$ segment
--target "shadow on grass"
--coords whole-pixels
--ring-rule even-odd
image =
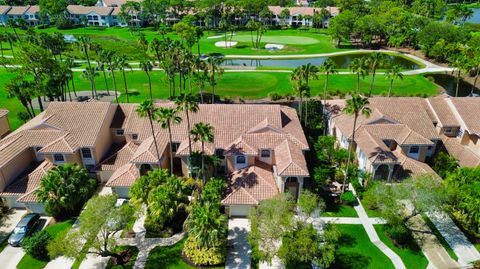
[[[333,269],[362,269],[367,268],[370,263],[371,258],[365,256],[360,253],[356,252],[350,252],[346,253],[338,252],[335,255],[335,262],[328,268]]]
[[[346,234],[342,234],[339,238],[338,240],[338,244],[342,246],[351,247],[352,247],[357,244],[357,239],[354,237],[350,235]]]
[[[167,247],[162,247],[160,246],[153,249],[150,253],[148,257],[145,269],[162,269],[173,268],[171,267],[177,268],[174,266],[178,266],[183,263],[182,256],[182,249],[184,244],[184,240],[174,245]]]

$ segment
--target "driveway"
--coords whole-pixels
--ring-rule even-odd
[[[7,238],[13,230],[17,223],[19,222],[23,215],[24,215],[28,212],[26,210],[22,210],[12,209],[7,215],[4,220],[0,223],[0,242],[4,242],[2,241]]]
[[[230,219],[228,225],[229,230],[228,233],[228,246],[226,264],[225,269],[250,269],[251,258],[250,256],[251,252],[251,248],[248,242],[248,233],[250,230],[250,225],[248,219],[242,218],[237,218],[233,219]]]

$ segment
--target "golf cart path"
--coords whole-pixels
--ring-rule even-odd
[[[466,238],[464,234],[455,224],[449,216],[445,212],[441,211],[431,212],[427,214],[430,219],[435,226],[450,246],[455,253],[459,259],[458,261],[461,266],[466,266],[475,261],[480,260],[480,253],[470,241]]]

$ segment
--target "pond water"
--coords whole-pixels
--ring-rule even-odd
[[[473,16],[465,22],[476,23],[480,23],[480,8],[472,8],[472,9],[474,12]]]
[[[369,53],[353,53],[351,54],[338,55],[327,57],[306,58],[298,59],[264,59],[260,60],[250,59],[225,59],[223,63],[224,66],[244,66],[257,67],[261,66],[272,67],[283,67],[294,68],[309,63],[318,66],[324,63],[329,58],[333,60],[338,68],[343,69],[348,69],[351,61],[357,58],[367,57]],[[403,69],[408,70],[419,69],[420,66],[414,62],[402,57],[393,55],[385,54],[388,60],[378,69],[387,69],[394,65],[400,65]]]
[[[448,95],[455,96],[456,86],[456,77],[448,74],[426,74],[425,77],[431,77],[435,83],[439,85],[445,89]],[[463,80],[460,80],[458,96],[461,97],[466,96],[470,96],[472,92],[472,84],[468,83]],[[476,96],[480,95],[480,90],[478,87],[478,81],[477,86],[473,91],[473,95]]]

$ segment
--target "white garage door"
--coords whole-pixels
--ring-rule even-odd
[[[248,214],[251,207],[252,206],[244,205],[233,205],[231,206],[230,207],[230,216],[235,217],[246,217]]]

